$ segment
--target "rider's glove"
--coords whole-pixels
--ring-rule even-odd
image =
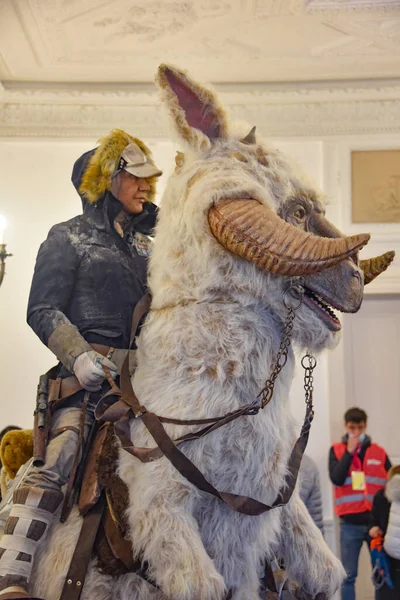
[[[90,350],[79,355],[74,362],[73,369],[74,373],[82,387],[87,390],[93,392],[99,390],[105,377],[104,367],[108,368],[112,377],[115,378],[117,375],[117,366],[111,361],[94,350]]]
[[[66,322],[54,329],[48,340],[48,347],[56,355],[58,359],[70,372],[74,373],[83,387],[89,391],[96,391],[100,388],[105,376],[102,364],[109,369],[111,374],[114,378],[117,373],[117,368],[115,364],[98,353],[94,351],[90,345],[83,337],[77,328],[65,319]]]

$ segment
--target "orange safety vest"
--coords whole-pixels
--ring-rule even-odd
[[[372,443],[367,449],[364,458],[362,467],[365,475],[366,489],[362,491],[352,489],[351,468],[343,485],[334,487],[334,505],[335,513],[339,516],[365,512],[371,510],[373,498],[376,492],[385,486],[387,479],[387,472],[385,468],[386,454],[383,448],[376,444]],[[333,445],[334,454],[339,461],[345,452],[347,445],[341,442]]]

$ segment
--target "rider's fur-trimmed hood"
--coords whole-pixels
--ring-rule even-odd
[[[114,129],[106,136],[100,139],[97,148],[93,151],[85,166],[85,169],[81,176],[79,190],[80,195],[91,204],[95,203],[103,197],[106,191],[110,190],[113,176],[120,156],[125,147],[132,143],[136,143],[137,145],[147,157],[151,157],[151,151],[144,142],[119,129]],[[151,176],[148,180],[150,186],[150,190],[148,198],[148,202],[153,202],[155,197],[156,185],[156,178]]]

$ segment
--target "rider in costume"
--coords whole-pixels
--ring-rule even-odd
[[[6,524],[4,536],[0,541],[0,600],[29,598],[29,581],[37,548],[43,541],[64,495],[61,489],[68,481],[82,454],[82,439],[87,439],[94,420],[94,407],[108,388],[103,367],[107,367],[113,378],[117,378],[130,343],[132,313],[137,303],[146,291],[147,265],[152,243],[150,236],[156,222],[157,208],[154,203],[155,183],[161,172],[152,160],[150,151],[144,143],[121,130],[115,130],[101,140],[98,147],[83,154],[73,166],[72,181],[82,199],[84,213],[68,221],[54,226],[39,249],[29,299],[27,318],[29,324],[42,341],[60,360],[55,374],[57,386],[50,390],[50,397],[54,401],[45,464],[31,470],[20,487],[14,493],[12,510]]]

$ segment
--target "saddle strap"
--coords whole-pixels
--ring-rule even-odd
[[[98,502],[91,511],[88,512],[83,519],[82,527],[65,581],[60,600],[79,600],[83,587],[86,575],[87,569],[91,556],[95,540],[100,524],[106,504],[103,494]]]
[[[130,342],[129,349],[132,349],[133,344],[138,331],[139,327],[142,323],[143,319],[147,316],[150,308],[152,297],[150,292],[146,292],[138,302],[135,307],[132,318],[131,329]]]
[[[288,503],[294,490],[303,454],[307,445],[313,414],[312,405],[307,405],[306,414],[300,435],[295,444],[290,457],[284,483],[280,489],[276,499],[272,505],[268,505],[250,497],[217,490],[205,477],[189,458],[183,454],[174,442],[168,435],[163,426],[160,419],[156,414],[147,411],[145,407],[141,405],[132,387],[127,360],[121,370],[121,390],[123,402],[130,406],[136,418],[140,417],[146,427],[164,456],[169,460],[182,476],[200,490],[211,494],[225,503],[228,507],[237,512],[249,515],[256,516]],[[142,462],[146,462],[146,449],[141,448],[135,449],[132,443],[128,444],[127,433],[127,428],[129,413],[126,412],[122,421],[116,423],[115,430],[122,443],[123,447],[139,458]]]
[[[83,401],[80,414],[79,431],[77,447],[75,453],[64,497],[64,501],[60,517],[60,521],[64,523],[67,519],[72,508],[73,500],[73,490],[80,461],[84,443],[85,419],[86,409],[89,398],[89,392],[85,392],[84,401]]]
[[[201,472],[175,445],[154,413],[146,412],[141,417],[143,422],[166,457],[181,474],[191,483],[201,490],[209,493],[221,500],[234,511],[248,515],[257,516],[287,503],[291,498],[295,485],[302,456],[308,439],[309,429],[298,438],[289,460],[288,473],[275,501],[271,506],[250,497],[217,490],[205,477]]]
[[[194,424],[194,422],[176,420],[159,417],[141,405],[132,387],[129,369],[129,360],[127,356],[122,366],[120,381],[121,390],[119,391],[114,384],[111,394],[122,395],[122,400],[107,409],[101,418],[106,421],[114,412],[114,417],[109,419],[115,422],[115,431],[121,442],[123,448],[144,462],[154,460],[164,455],[168,459],[181,475],[200,490],[211,494],[221,500],[232,510],[245,514],[256,516],[286,504],[290,500],[296,483],[301,462],[308,440],[310,428],[313,417],[312,405],[307,405],[306,414],[300,435],[295,444],[290,457],[284,483],[280,489],[276,499],[272,505],[268,505],[250,497],[219,491],[210,483],[196,466],[177,447],[178,443],[198,438],[245,414],[253,414],[249,411],[250,405],[221,418],[201,420],[203,424],[207,422],[212,424],[199,432],[187,434],[175,442],[170,438],[162,425],[162,421],[183,424]],[[135,447],[130,439],[129,429],[130,409],[136,418],[140,418],[157,444],[158,448],[151,449]],[[144,296],[135,308],[132,326],[132,337],[136,334],[138,325],[147,313],[151,303],[151,295]]]
[[[96,419],[102,422],[110,422],[114,423],[115,431],[118,436],[122,446],[125,450],[145,463],[154,461],[162,457],[163,453],[158,446],[152,448],[138,447],[133,444],[130,435],[130,419],[134,416],[131,407],[122,399],[120,390],[112,389],[98,404],[95,411]],[[244,415],[252,414],[250,405],[246,405],[233,412],[220,417],[205,419],[182,420],[174,419],[158,416],[161,423],[171,423],[182,425],[194,425],[207,423],[207,426],[197,431],[188,433],[179,437],[173,441],[175,445],[179,445],[185,442],[199,439],[225,425]],[[140,409],[137,409],[136,416],[141,416]]]

